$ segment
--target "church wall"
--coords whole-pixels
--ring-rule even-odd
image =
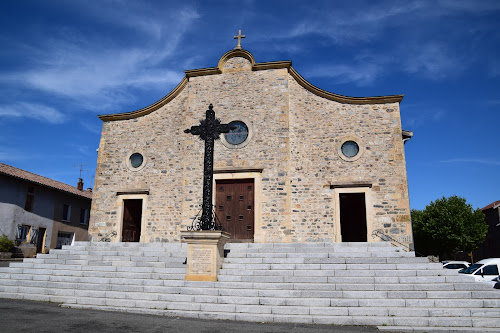
[[[256,194],[261,213],[255,226],[255,242],[282,242],[290,240],[290,189],[288,177],[289,162],[288,107],[288,75],[286,69],[280,69],[252,72],[248,60],[241,58],[232,58],[226,64],[225,71],[219,75],[204,76],[191,78],[189,85],[189,107],[186,114],[185,128],[198,124],[209,104],[213,103],[217,118],[226,123],[236,120],[243,120],[253,133],[253,137],[244,148],[228,148],[218,139],[215,145],[214,170],[229,170],[235,174],[246,169],[261,169],[262,191]],[[186,162],[189,167],[185,169],[185,190],[186,196],[183,203],[183,221],[189,221],[197,212],[201,203],[204,143],[195,136],[186,136],[185,140]]]
[[[96,241],[116,230],[120,234],[112,237],[110,241],[119,241],[122,221],[123,200],[143,190],[148,191],[146,204],[143,213],[143,229],[141,242],[163,242],[178,239],[177,230],[182,222],[181,214],[184,156],[182,137],[184,137],[184,111],[186,107],[187,94],[184,90],[176,99],[155,112],[133,119],[104,122],[99,149],[90,223],[89,233]],[[145,158],[145,167],[138,171],[132,171],[127,165],[128,157],[135,152],[140,152]]]
[[[260,215],[256,224],[255,242],[281,242],[290,240],[290,189],[288,177],[289,161],[288,110],[288,75],[286,69],[251,72],[248,60],[237,58],[228,61],[228,71],[219,75],[193,77],[186,88],[171,102],[155,112],[134,119],[113,121],[104,123],[99,152],[91,220],[90,234],[97,240],[114,231],[120,232],[123,205],[121,200],[140,190],[149,190],[144,215],[143,242],[180,241],[179,230],[186,230],[201,207],[203,172],[204,143],[198,137],[183,133],[185,129],[198,124],[205,114],[208,104],[213,103],[216,116],[225,123],[235,120],[242,120],[249,125],[254,136],[245,148],[232,149],[225,146],[217,139],[215,146],[215,168],[237,172],[247,169],[261,169],[260,177],[263,192],[257,193]],[[134,152],[140,152],[147,159],[145,167],[139,171],[132,171],[127,168],[126,159]],[[111,240],[117,241],[121,238],[119,234]]]
[[[372,222],[371,231],[381,229],[392,237],[404,243],[411,242],[410,214],[403,143],[402,139],[399,107],[398,103],[380,104],[343,104],[320,97],[301,87],[294,79],[290,76],[290,119],[292,206],[293,239],[299,241],[312,241],[318,239],[340,241],[336,208],[336,189],[356,187],[367,190],[367,195],[371,200],[367,209],[373,213],[366,216]],[[348,139],[356,141],[361,147],[360,157],[352,162],[343,159],[339,150],[341,144]],[[377,237],[368,236],[368,241],[380,241]]]
[[[250,62],[242,57],[232,57],[225,63],[221,74],[192,76],[184,89],[172,101],[155,111],[132,119],[105,121],[99,151],[89,233],[96,241],[114,231],[118,233],[111,241],[120,241],[124,199],[144,198],[142,242],[180,242],[180,232],[190,226],[193,218],[201,209],[202,197],[204,142],[197,137],[183,132],[203,119],[208,105],[212,103],[217,117],[225,124],[239,119],[249,126],[251,138],[244,147],[231,148],[222,140],[216,140],[214,166],[218,178],[255,176],[256,185],[255,202],[256,208],[254,242],[284,242],[339,241],[338,194],[344,186],[357,186],[366,193],[369,231],[380,229],[404,243],[411,243],[411,228],[405,163],[398,103],[378,104],[343,104],[316,95],[299,85],[286,68],[253,71]],[[356,161],[345,161],[337,150],[345,138],[354,138],[360,145],[362,152]],[[134,172],[127,164],[128,157],[138,151],[146,158],[144,167]],[[368,241],[379,241],[368,236]]]

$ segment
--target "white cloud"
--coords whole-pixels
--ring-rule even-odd
[[[444,118],[445,114],[446,116],[446,111],[442,110],[438,110],[432,114],[432,119],[435,121],[439,121]]]
[[[90,132],[94,134],[101,134],[102,124],[96,125],[95,123],[88,121],[80,121],[81,126]]]
[[[454,76],[461,72],[465,61],[455,54],[443,43],[433,42],[423,45],[413,45],[407,53],[409,56],[402,59],[403,69],[407,72],[428,78],[437,80],[446,78],[450,76]]]
[[[364,64],[356,64],[352,65],[348,64],[343,64],[328,66],[318,66],[311,70],[305,72],[305,77],[324,77],[333,78],[337,84],[346,83],[354,83],[360,86],[370,85],[382,74],[383,68],[381,65],[373,63],[366,63]]]
[[[491,77],[495,77],[500,76],[500,61],[497,60],[499,59],[494,59],[490,65],[489,76]]]
[[[479,14],[496,10],[500,10],[500,2],[496,0],[483,0],[479,1],[463,0],[439,0],[438,3],[442,6],[447,9],[463,12]]]
[[[403,116],[402,119],[403,127],[409,129],[413,129],[421,127],[429,123],[442,121],[448,112],[446,110],[438,108],[431,108],[427,105],[417,104],[402,104],[401,108]]]
[[[4,163],[7,162],[7,164],[16,161],[17,161],[23,160],[34,157],[32,155],[28,155],[24,153],[18,151],[14,151],[3,148],[0,148],[0,161]]]
[[[168,36],[173,36],[172,32],[182,32],[186,30],[193,21],[200,18],[201,16],[196,9],[186,4],[179,5],[170,2],[126,1],[121,1],[117,6],[116,1],[100,1],[98,6],[90,6],[84,2],[75,2],[79,13],[84,13],[97,19],[103,23],[110,24],[110,17],[114,18],[112,24],[121,26],[133,30],[137,30],[147,35],[152,39],[159,40]]]
[[[139,37],[125,41],[109,40],[106,34],[88,35],[74,27],[61,27],[58,32],[39,45],[34,52],[28,53],[30,65],[21,70],[1,74],[0,82],[12,86],[25,87],[64,98],[81,107],[98,112],[114,111],[123,105],[134,101],[134,94],[129,93],[131,89],[155,90],[167,93],[183,78],[183,70],[176,67],[167,68],[163,63],[176,53],[181,40],[192,24],[199,16],[195,9],[186,7],[167,13],[160,13],[157,9],[133,3],[125,2],[115,8],[113,3],[102,3],[98,6],[91,6],[81,3],[76,4],[82,11],[82,15],[99,15],[106,26],[113,29],[125,29],[125,33],[135,34]],[[132,41],[135,45],[125,44]]]
[[[68,53],[63,61],[48,68],[29,71],[17,76],[18,83],[28,84],[31,88],[51,93],[71,99],[84,107],[98,111],[103,111],[131,101],[133,97],[127,94],[127,89],[131,88],[163,90],[167,87],[177,84],[182,78],[182,73],[169,70],[158,70],[151,68],[145,68],[141,64],[142,59],[133,51],[117,51],[107,55],[102,55],[86,57],[79,52]]]
[[[82,145],[71,143],[70,143],[66,145],[69,147],[70,147],[72,152],[74,153],[78,153],[82,155],[91,155],[92,153],[87,145]]]
[[[0,105],[0,117],[15,118],[26,118],[35,119],[40,121],[49,123],[54,124],[59,124],[64,122],[66,117],[63,113],[59,111],[54,108],[39,104],[28,103],[24,102],[19,102],[14,104],[8,105]]]
[[[440,163],[469,163],[480,164],[489,165],[500,166],[500,161],[491,160],[487,159],[482,159],[464,158],[457,158],[455,159],[441,160]]]
[[[390,26],[399,25],[417,12],[422,7],[424,7],[422,3],[418,1],[412,2],[407,1],[403,3],[388,1],[382,3],[376,2],[363,2],[350,6],[345,6],[339,10],[325,10],[321,7],[311,7],[304,11],[303,19],[296,24],[293,28],[289,30],[288,37],[292,38],[304,36],[310,34],[316,34],[321,35],[339,45],[346,44],[352,44],[361,41],[368,41],[374,39],[383,38],[384,29]]]
[[[468,69],[477,57],[478,48],[463,41],[472,38],[483,45],[480,38],[488,32],[496,35],[497,27],[485,20],[468,20],[464,17],[492,14],[500,9],[500,1],[486,1],[444,0],[437,3],[433,1],[395,1],[387,0],[378,2],[356,1],[348,6],[342,6],[338,11],[319,9],[313,6],[303,8],[305,14],[289,30],[287,37],[291,39],[301,39],[313,34],[323,37],[321,41],[322,45],[332,44],[345,48],[356,48],[363,52],[371,52],[378,57],[385,57],[392,60],[377,64],[386,72],[401,70],[414,75],[433,80],[443,80],[456,77]],[[486,66],[496,60],[484,52],[480,52]],[[490,76],[499,76],[500,70],[492,64],[490,72]],[[370,82],[370,79],[354,78],[360,82]],[[297,50],[306,50],[306,47],[298,47]],[[386,40],[390,33],[392,40]]]

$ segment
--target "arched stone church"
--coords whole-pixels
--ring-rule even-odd
[[[412,238],[404,146],[413,133],[402,130],[399,105],[403,95],[372,97],[348,97],[325,91],[309,83],[286,61],[257,63],[250,52],[241,48],[239,42],[237,47],[223,55],[216,67],[185,71],[185,76],[174,90],[157,102],[138,111],[100,116],[103,126],[99,149],[89,233],[94,241],[109,240],[113,242],[180,242],[180,232],[190,226],[201,207],[203,175],[204,142],[183,131],[199,122],[211,102],[216,115],[222,122],[231,124],[232,130],[215,142],[213,202],[218,219],[234,241],[261,242],[374,242],[382,240],[373,233],[385,234],[402,243],[411,245]]]

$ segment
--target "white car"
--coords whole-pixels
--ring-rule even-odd
[[[484,259],[466,268],[459,271],[459,273],[464,274],[469,274],[473,276],[476,281],[481,281],[490,282],[499,275],[500,267],[500,258],[492,258],[488,259]]]
[[[469,267],[470,265],[470,263],[466,261],[444,261],[443,264],[443,268],[450,269],[455,269],[457,270]]]

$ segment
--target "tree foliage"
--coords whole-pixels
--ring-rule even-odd
[[[1,237],[0,235],[0,252],[10,252],[13,246],[14,246],[14,242],[7,237],[6,235],[2,235]]]
[[[450,256],[456,251],[464,251],[469,252],[478,248],[480,244],[484,241],[488,229],[483,212],[479,209],[474,210],[471,205],[466,202],[466,199],[456,196],[438,199],[431,203],[423,210],[412,210],[411,213],[415,245],[416,251],[428,255]]]

